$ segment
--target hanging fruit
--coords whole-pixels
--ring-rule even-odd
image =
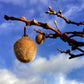
[[[44,35],[42,34],[38,34],[36,37],[36,43],[40,44],[44,44],[43,43],[45,39]]]
[[[37,50],[37,48],[36,44],[32,39],[27,36],[23,36],[23,37],[17,40],[14,45],[14,51],[16,56],[19,61],[24,63],[28,63],[34,60]]]

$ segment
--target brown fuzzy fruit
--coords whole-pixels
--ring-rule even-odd
[[[14,51],[16,56],[18,60],[24,63],[27,63],[33,61],[35,57],[37,49],[36,43],[31,39],[27,36],[23,36],[23,37],[17,40],[14,45]]]
[[[44,35],[42,34],[38,34],[36,37],[36,43],[40,44],[44,44],[43,43],[45,39]]]

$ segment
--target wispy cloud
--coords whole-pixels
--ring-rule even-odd
[[[78,68],[83,67],[84,63],[84,58],[76,59],[69,60],[67,56],[65,54],[61,54],[57,56],[51,56],[53,57],[48,60],[45,58],[40,57],[36,59],[36,60],[29,64],[26,64],[26,65],[16,60],[14,66],[10,69],[14,69],[12,71],[10,70],[4,69],[0,69],[0,83],[3,84],[40,84],[44,81],[45,82],[44,80],[46,80],[46,84],[50,84],[48,83],[52,81],[48,79],[51,79],[51,76],[47,76],[51,73],[52,73],[53,80],[53,84],[84,84],[81,82],[79,82],[75,80],[70,80],[66,78],[66,76],[68,72]],[[45,76],[43,79],[41,75],[44,75]]]
[[[64,83],[62,84],[67,84],[67,82],[70,84],[71,82],[71,84],[75,83],[73,84],[78,84],[77,81],[73,80],[69,80],[64,77],[68,74],[66,73],[68,73],[73,70],[76,69],[81,68],[79,67],[83,67],[84,63],[84,58],[77,59],[79,58],[75,59],[69,60],[67,56],[68,55],[62,54],[57,55],[59,56],[50,56],[52,57],[48,60],[45,58],[40,57],[36,59],[36,60],[31,63],[27,65],[21,63],[17,61],[15,61],[15,64],[13,68],[14,72],[16,72],[17,75],[18,73],[17,77],[23,79],[29,80],[34,78],[34,77],[38,78],[38,79],[41,83],[44,79],[43,79],[40,77],[38,76],[41,75],[39,76],[44,75],[44,77],[46,73],[47,75],[51,73],[52,73],[52,74],[54,78],[54,82],[58,80],[59,80],[59,82],[62,80]],[[62,78],[60,74],[63,74],[63,76]],[[47,78],[45,79],[48,80],[49,81]],[[83,83],[78,83],[81,84]],[[32,82],[31,84],[33,84]],[[39,84],[38,82],[37,84]],[[55,84],[57,84],[56,82]],[[60,84],[62,83],[60,83],[58,83]]]
[[[21,80],[17,78],[14,74],[9,71],[5,69],[0,69],[0,74],[1,72],[0,77],[0,83],[3,84],[26,84],[26,81],[24,80],[21,81]]]
[[[62,75],[60,75],[54,79],[56,80],[54,84],[84,84],[84,83],[79,82],[74,80],[68,80],[65,76],[61,74]]]
[[[36,77],[31,77],[28,79],[23,79],[16,77],[17,76],[13,73],[5,69],[0,69],[0,74],[1,72],[0,77],[0,84],[42,84],[44,82],[46,84],[50,84],[49,81],[50,83],[49,79],[47,82],[46,79],[41,79],[40,77],[34,76]],[[84,84],[84,83],[73,80],[69,80],[67,79],[61,74],[62,75],[58,75],[55,77],[55,81],[51,83],[56,84]]]
[[[8,34],[14,31],[17,31],[18,29],[18,31],[23,29],[24,28],[24,24],[23,24],[19,22],[2,22],[4,23],[0,24],[0,34],[4,34],[2,33],[7,34]],[[22,28],[22,26],[23,26],[23,27]]]
[[[17,78],[15,74],[11,72],[6,69],[0,69],[0,74],[1,72],[0,77],[0,84],[41,84],[41,79],[35,76],[35,77],[30,78],[26,80],[27,79],[21,79]]]
[[[64,13],[64,16],[68,17],[72,16],[75,17],[73,16],[84,9],[84,1],[80,6],[74,5],[72,5],[66,6],[68,10]]]
[[[54,73],[66,73],[74,69],[79,68],[84,65],[84,61],[83,63],[84,58],[79,59],[75,59],[69,60],[67,56],[68,55],[62,54],[61,53],[60,55],[53,57],[48,60],[45,58],[39,58],[34,61],[31,65],[31,69],[34,70],[35,73],[46,73],[52,71]],[[73,65],[73,66],[72,67],[72,65]],[[59,68],[59,66],[60,66],[60,67]],[[38,69],[38,67],[39,67],[39,68]],[[51,67],[51,68],[50,69],[50,67]]]
[[[43,80],[36,76],[34,77],[29,78],[31,79],[21,79],[15,76],[15,74],[5,69],[0,69],[0,74],[1,72],[0,77],[0,84],[42,84],[44,82],[46,84],[50,84],[48,83],[49,79],[46,83],[45,79]],[[78,82],[74,80],[70,80],[66,79],[63,75],[59,75],[55,77],[55,80],[53,84],[84,84],[84,83]]]
[[[84,84],[81,82],[79,82],[75,80],[70,80],[66,79],[67,72],[68,72],[74,69],[78,68],[83,67],[84,63],[84,58],[76,59],[69,60],[68,57],[63,54],[61,54],[57,56],[53,56],[48,60],[45,58],[41,58],[43,57],[38,58],[34,61],[31,63],[26,65],[22,63],[21,63],[16,60],[14,66],[11,68],[14,70],[10,71],[12,70],[2,69],[0,69],[0,83],[3,84],[40,84],[44,81],[45,82],[44,80],[46,80],[46,84],[50,84],[48,83],[52,81],[49,80],[49,76],[48,77],[48,78],[46,77],[42,78],[41,75],[48,75],[51,73],[52,73],[53,80],[53,84]]]
[[[38,4],[36,3],[45,4],[50,4],[48,2],[50,1],[46,0],[33,0],[35,1],[31,0],[30,1],[30,3],[33,4]]]
[[[21,6],[25,5],[27,0],[0,0],[0,2],[9,3],[16,5],[21,5]]]

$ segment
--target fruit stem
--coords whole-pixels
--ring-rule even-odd
[[[28,36],[26,33],[27,24],[26,26],[25,24],[24,31],[24,36]]]

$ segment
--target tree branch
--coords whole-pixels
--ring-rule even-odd
[[[24,17],[17,18],[13,17],[10,17],[6,15],[4,15],[4,18],[7,20],[15,20],[24,22],[29,26],[34,25],[42,27],[45,29],[49,29],[57,33],[59,34],[57,35],[61,35],[62,34],[50,25],[48,23],[44,23],[38,22],[34,19],[32,21],[28,20]]]
[[[70,59],[75,58],[77,57],[84,56],[84,53],[80,54],[74,55],[70,55],[72,56],[68,58]]]
[[[71,38],[76,36],[83,37],[84,37],[84,34],[75,34],[68,37]]]
[[[58,47],[58,51],[62,52],[60,53],[65,53],[70,55],[69,59],[76,58],[74,57],[84,56],[84,52],[81,54],[79,54],[75,55],[70,53],[70,49],[69,49],[65,51],[61,51]]]
[[[59,28],[57,24],[57,23],[56,19],[54,22],[58,31],[60,32]]]
[[[57,27],[57,23],[55,20],[54,22],[57,28],[58,29],[53,28],[50,24],[46,23],[38,22],[37,20],[33,19],[34,20],[29,20],[22,16],[23,17],[18,18],[14,17],[10,17],[6,15],[4,15],[4,18],[7,20],[15,20],[25,22],[26,26],[25,24],[24,31],[24,35],[26,35],[26,27],[28,26],[32,26],[33,25],[43,27],[41,28],[51,30],[55,33],[45,33],[40,30],[34,29],[34,31],[38,32],[36,33],[41,33],[42,34],[47,38],[55,38],[60,37],[63,41],[68,43],[69,45],[70,46],[71,46],[71,50],[70,49],[69,49],[66,51],[62,51],[59,49],[58,49],[61,53],[65,53],[70,55],[71,56],[70,59],[75,57],[82,56],[84,55],[84,50],[83,50],[77,47],[81,47],[84,46],[84,42],[79,42],[74,39],[71,39],[71,37],[77,36],[84,37],[84,28],[82,32],[72,31],[74,32],[69,32],[61,33],[58,26]],[[69,20],[64,17],[62,13],[62,11],[57,12],[50,7],[49,6],[49,11],[45,12],[47,13],[56,15],[61,18],[65,20],[68,24],[74,24],[79,26],[80,25],[84,25],[84,22],[77,23]],[[83,53],[81,54],[79,54],[75,55],[70,53],[70,52],[72,50],[76,50],[76,49],[80,51],[81,52]],[[74,34],[70,36],[67,35],[70,34]]]
[[[65,18],[61,11],[57,12],[54,10],[49,6],[49,11],[47,11],[45,12],[51,15],[51,14],[56,15],[58,16],[56,17],[59,17],[65,20],[66,22],[66,23],[70,24],[74,24],[78,26],[80,25],[84,25],[84,20],[83,22],[79,22],[79,23],[68,20],[66,17]]]
[[[64,33],[63,34],[57,30],[47,23],[45,23],[37,22],[35,19],[31,21],[26,19],[25,17],[16,18],[14,17],[10,17],[6,15],[3,17],[7,20],[16,20],[25,22],[27,26],[28,25],[29,26],[34,25],[42,27],[42,28],[51,30],[55,32],[56,36],[60,37],[64,42],[66,40],[70,45],[71,42],[77,42],[73,39],[71,39],[66,35],[68,34]],[[64,39],[65,39],[65,40],[64,40]]]

